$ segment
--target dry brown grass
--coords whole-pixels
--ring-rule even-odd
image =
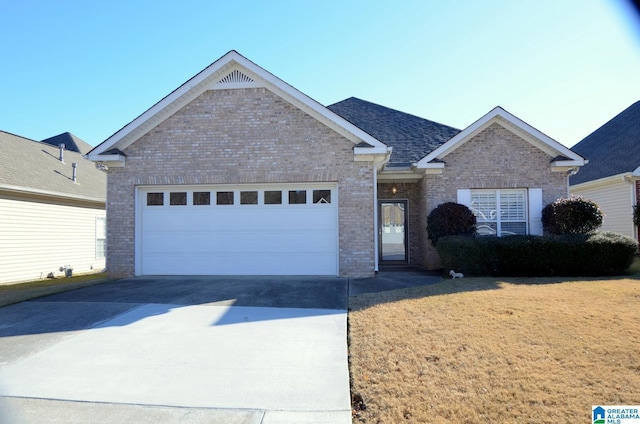
[[[418,422],[433,423],[544,423],[590,422],[591,405],[640,405],[640,280],[634,277],[619,279],[507,279],[469,278],[418,288],[371,294],[350,298],[349,332],[352,393],[362,396],[366,409],[359,412],[353,422],[380,423]]]

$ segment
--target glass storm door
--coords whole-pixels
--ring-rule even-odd
[[[407,200],[401,201],[379,201],[379,235],[380,233],[379,242],[379,249],[380,261],[384,263],[405,263],[408,261],[407,250],[406,224],[407,220]]]

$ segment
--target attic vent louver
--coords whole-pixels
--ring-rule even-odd
[[[238,70],[233,70],[233,71],[220,80],[219,79],[218,84],[228,84],[247,83],[251,83],[255,81],[248,76],[244,74]]]

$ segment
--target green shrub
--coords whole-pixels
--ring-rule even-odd
[[[444,270],[453,269],[470,275],[497,276],[592,276],[624,274],[631,264],[637,249],[637,242],[629,237],[610,232],[541,236],[477,237],[446,236],[440,239],[437,248]]]
[[[451,235],[464,235],[471,236],[475,234],[476,230],[476,217],[468,207],[464,205],[452,202],[447,202],[440,205],[433,209],[427,218],[427,230],[429,238],[435,246],[439,238]]]
[[[633,222],[635,226],[640,227],[640,205],[636,204],[633,209]]]
[[[559,199],[552,203],[545,206],[542,211],[542,222],[544,230],[551,234],[585,234],[593,232],[599,228],[602,224],[603,214],[599,207],[593,200],[573,196],[570,198]]]

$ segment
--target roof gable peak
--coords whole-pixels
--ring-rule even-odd
[[[567,160],[562,161],[562,166],[584,166],[584,158],[510,113],[497,105],[493,109],[418,162],[417,168],[427,169],[432,168],[441,170],[444,166],[443,158],[470,140],[475,136],[493,124],[497,124],[517,135],[553,158],[561,157]],[[553,163],[557,162],[556,166],[561,164],[555,159]]]
[[[114,161],[113,166],[123,166],[125,159],[123,155],[107,155],[115,149],[122,151],[207,90],[264,87],[293,105],[309,114],[350,140],[356,145],[363,142],[382,153],[387,151],[386,145],[329,110],[322,105],[233,50],[231,50],[206,68],[197,74],[89,152],[88,159],[95,161]]]

